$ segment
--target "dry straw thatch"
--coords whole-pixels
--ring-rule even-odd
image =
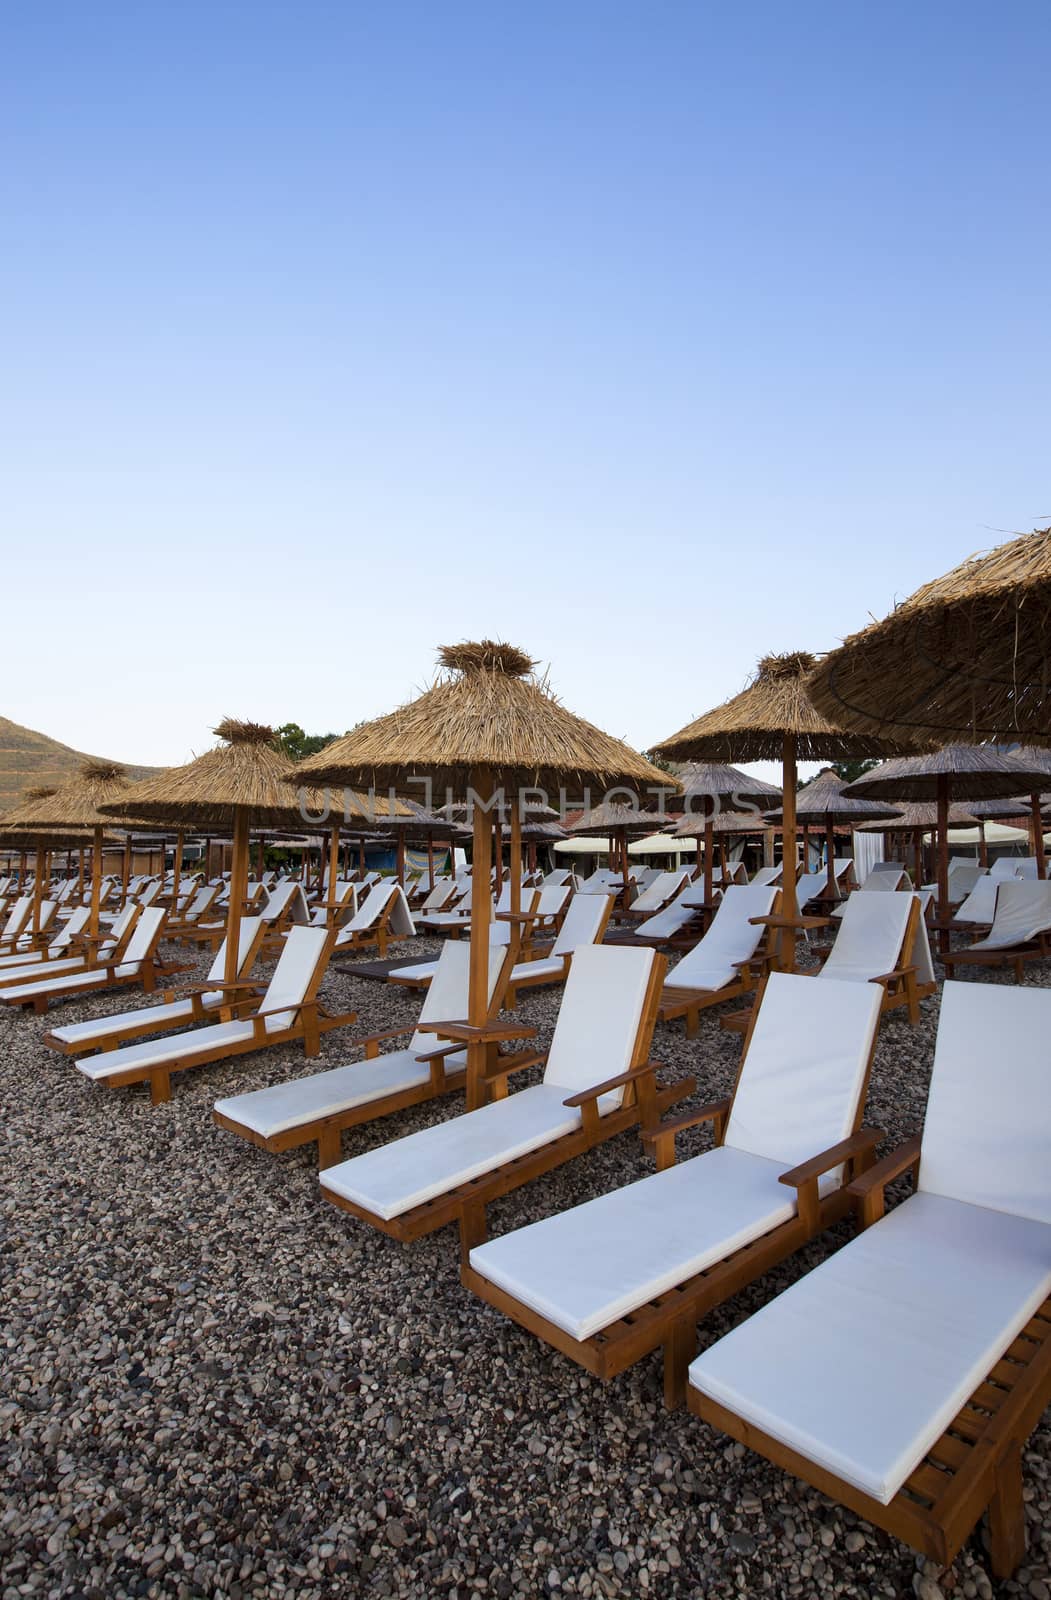
[[[937,804],[923,802],[906,802],[899,807],[893,819],[863,823],[858,831],[880,833],[919,832],[933,831],[938,825]],[[953,827],[970,827],[976,824],[976,812],[974,807],[952,804],[948,811],[948,826]],[[987,802],[991,805],[998,805],[1002,802]]]
[[[279,748],[273,728],[261,724],[225,718],[214,730],[221,743],[195,760],[131,787],[123,796],[103,807],[108,820],[117,815],[145,821],[156,820],[177,825],[232,829],[238,814],[246,814],[251,827],[309,826],[300,811],[297,797],[287,785],[288,761]],[[347,794],[349,812],[371,822],[375,815],[366,796]],[[312,789],[305,796],[311,818],[327,815],[327,797]],[[344,804],[343,792],[332,797],[337,821]],[[374,812],[385,813],[390,809],[386,800],[376,798]]]
[[[648,813],[631,805],[608,801],[590,809],[567,830],[571,836],[608,835],[615,834],[644,836],[658,831],[667,819],[652,812]]]
[[[621,785],[636,789],[666,783],[665,775],[629,747],[568,711],[534,673],[535,661],[508,644],[485,640],[442,648],[438,656],[443,675],[413,702],[359,727],[306,760],[288,776],[288,782],[348,783],[361,787],[391,788],[421,799],[421,780],[430,780],[433,793],[463,796],[480,778],[509,793],[536,787],[550,794],[564,787],[579,792],[589,787],[604,790]]]
[[[798,760],[832,760],[889,753],[886,740],[848,732],[826,719],[809,698],[808,679],[816,659],[806,651],[764,656],[751,684],[736,696],[698,718],[653,747],[653,752],[671,760],[696,761],[782,760],[786,735],[796,736]]]
[[[845,792],[847,785],[832,768],[826,768],[796,794],[796,815],[798,823],[844,823],[852,826],[898,816],[898,810],[883,804],[857,798]],[[772,812],[768,814],[768,821],[775,822],[780,819],[780,812]]]
[[[668,810],[677,813],[681,811],[697,814],[743,804],[770,805],[780,800],[782,792],[779,787],[748,775],[734,766],[718,762],[699,762],[688,765],[676,779],[682,792],[669,799]]]
[[[991,746],[953,744],[928,754],[887,761],[846,787],[847,796],[870,799],[927,801],[936,800],[943,784],[953,797],[964,800],[1016,796],[1021,792],[1039,791],[1046,781],[1047,774]]]
[[[5,814],[5,822],[43,828],[85,830],[112,825],[112,817],[100,813],[98,807],[108,801],[122,799],[135,788],[123,767],[115,763],[89,761],[84,763],[73,780],[49,791],[30,806],[20,806]]]
[[[681,818],[672,831],[673,837],[686,838],[704,838],[710,821],[710,831],[714,836],[725,835],[762,833],[770,824],[761,813],[721,811],[709,819],[701,815],[687,815]]]
[[[1030,533],[967,560],[942,577],[920,588],[885,619],[851,636],[817,666],[810,685],[815,704],[846,727],[905,740],[1025,738],[1040,745],[1051,745],[1051,688],[1049,668],[1051,645],[1051,526]]]

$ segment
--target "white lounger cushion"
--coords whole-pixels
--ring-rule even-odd
[[[64,1044],[90,1046],[94,1040],[100,1041],[113,1032],[126,1029],[133,1024],[141,1022],[144,1032],[174,1026],[193,1017],[193,1003],[189,998],[140,1007],[128,1012],[95,1018],[76,1024],[57,1027],[51,1030],[51,1035]],[[239,924],[239,976],[243,977],[246,958],[256,936],[260,921],[259,917],[244,917]],[[221,981],[225,975],[226,940],[220,945],[207,976],[207,981]],[[224,994],[216,991],[199,996],[204,1009],[217,1009],[223,1004]]]
[[[955,920],[962,922],[972,922],[982,924],[991,924],[994,919],[997,890],[999,886],[998,880],[987,874],[980,877],[970,893],[955,911]]]
[[[841,923],[829,955],[819,975],[842,981],[866,981],[894,970],[899,964],[907,923],[912,907],[912,897],[905,894],[867,895],[861,890],[852,892],[842,908]]]
[[[725,986],[738,976],[736,963],[751,958],[765,933],[763,925],[753,925],[752,918],[770,915],[779,890],[775,887],[748,885],[728,888],[707,932],[694,948],[688,952],[668,976],[665,987],[705,990],[716,990]]]
[[[574,1093],[626,1070],[638,1037],[654,956],[648,949],[585,947],[575,954],[559,1012],[542,1083],[329,1168],[323,1174],[325,1186],[387,1220],[576,1130],[581,1124],[580,1109],[565,1107],[564,1100]],[[598,1106],[603,1115],[621,1103],[623,1090],[604,1095]]]
[[[563,957],[576,951],[578,947],[594,944],[608,912],[611,897],[596,895],[576,896],[571,901],[561,928],[548,955],[535,961],[519,963],[512,971],[511,983],[524,978],[535,979],[542,975],[557,978],[562,975],[564,968]]]
[[[417,1058],[442,1048],[438,1035],[420,1031],[418,1026],[406,1048],[216,1102],[216,1111],[266,1137],[338,1112],[348,1110],[430,1081],[430,1066]],[[448,942],[435,964],[436,972],[420,1012],[419,1023],[463,1020],[468,1006],[470,945]],[[491,1003],[503,965],[503,947],[491,942],[488,997]],[[453,1071],[465,1064],[466,1054],[461,1052],[445,1058],[446,1070]]]
[[[581,1341],[794,1216],[794,1192],[777,1181],[786,1164],[722,1147],[472,1249],[470,1263],[486,1278]]]
[[[6,1000],[30,999],[53,992],[57,997],[71,990],[110,986],[114,980],[105,966],[94,972],[79,966],[76,971],[56,975],[53,979],[43,975],[21,984],[0,991],[0,997]],[[166,911],[162,908],[149,908],[141,913],[120,964],[114,970],[117,979],[132,979],[138,974],[160,927],[166,918]],[[65,961],[56,965],[65,968]]]
[[[580,1125],[581,1112],[563,1105],[568,1089],[543,1084],[529,1087],[503,1099],[406,1136],[325,1170],[321,1175],[326,1187],[387,1220],[574,1131]]]
[[[1039,880],[1013,879],[1000,881],[996,897],[994,920],[988,935],[972,947],[979,950],[1007,949],[1025,943],[1051,928],[1051,882]]]
[[[77,1060],[77,1069],[92,1081],[103,1081],[135,1067],[145,1069],[176,1061],[188,1054],[208,1050],[218,1045],[232,1045],[252,1037],[253,1029],[251,1022],[230,1021],[211,1025],[164,1039],[151,1039]]]
[[[656,912],[689,881],[689,871],[685,869],[660,873],[642,892],[632,904],[632,909],[640,912],[649,911]]]
[[[919,1192],[697,1358],[690,1369],[690,1384],[772,1436],[886,1505],[1051,1290],[1051,1226]]]
[[[879,1015],[880,995],[855,985],[828,985],[824,990],[804,976],[775,973],[769,978],[746,1056],[723,1146],[590,1202],[476,1248],[470,1261],[486,1276],[581,1340],[785,1221],[795,1214],[795,1192],[777,1181],[791,1166],[839,1142],[853,1129]],[[834,1186],[838,1179],[831,1173],[821,1187]]]
[[[47,948],[48,971],[68,970],[69,965],[82,965],[84,957],[76,956],[56,960],[50,952],[66,949],[72,944],[74,936],[84,928],[90,916],[90,908],[79,907],[74,910],[63,928],[52,937]],[[40,963],[45,960],[45,951],[39,950],[26,950],[0,958],[0,977],[4,977]]]

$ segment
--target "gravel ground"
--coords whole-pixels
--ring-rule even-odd
[[[1025,1461],[1029,1556],[1013,1582],[991,1583],[980,1532],[946,1573],[689,1416],[663,1411],[659,1356],[604,1386],[469,1296],[459,1283],[456,1238],[451,1228],[406,1248],[323,1203],[307,1153],[273,1157],[219,1131],[208,1115],[216,1097],[317,1068],[288,1048],[178,1077],[170,1104],[152,1109],[143,1088],[107,1093],[41,1045],[46,1021],[2,1011],[0,1041],[4,1147],[0,1413],[0,1595],[214,1597],[397,1595],[785,1596],[1020,1595],[1051,1600],[1051,1415],[1031,1437]],[[895,1142],[921,1128],[938,1003],[927,1001],[919,1030],[897,1015],[882,1027],[867,1116]],[[633,1179],[648,1169],[636,1137],[626,1134],[492,1208],[496,1234]],[[659,1028],[654,1056],[699,1078],[698,1103],[730,1090],[741,1045],[708,1015],[695,1042]],[[334,973],[322,993],[334,1007],[359,1010],[360,1025],[323,1042],[323,1063],[339,1063],[349,1038],[414,1017],[415,996]],[[701,1334],[710,1343],[851,1236],[845,1224],[712,1316]],[[344,1136],[346,1155],[460,1110],[456,1096]],[[554,990],[525,997],[518,1014],[548,1038],[557,1006]],[[125,1008],[126,1000],[63,1006],[63,1021]],[[703,1131],[680,1141],[684,1153],[705,1147]]]

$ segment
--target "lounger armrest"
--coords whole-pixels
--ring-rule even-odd
[[[876,1147],[883,1135],[881,1130],[864,1128],[779,1176],[779,1183],[798,1188],[819,1177],[851,1158],[868,1153]]]
[[[675,1136],[681,1132],[711,1121],[715,1124],[716,1142],[720,1144],[725,1126],[732,1107],[732,1096],[721,1100],[709,1103],[693,1111],[689,1111],[653,1124],[644,1124],[640,1131],[645,1146],[651,1147],[655,1156],[657,1169],[662,1170],[675,1164]]]
[[[406,1034],[411,1034],[414,1030],[414,1024],[408,1023],[402,1027],[392,1028],[353,1040],[349,1042],[349,1048],[354,1049],[360,1048],[365,1050],[367,1058],[375,1056],[379,1045]]]
[[[501,911],[494,913],[493,920],[501,922],[524,924],[536,921],[538,912],[526,912],[514,913]]]
[[[846,1191],[857,1203],[862,1226],[866,1227],[879,1220],[884,1210],[884,1192],[888,1184],[912,1171],[915,1179],[919,1164],[921,1151],[921,1138],[917,1136],[908,1140],[851,1182]]]
[[[647,1062],[567,1097],[562,1103],[568,1107],[577,1108],[591,1100],[595,1100],[604,1094],[651,1075],[660,1067],[661,1063]]]
[[[498,1055],[494,1061],[486,1066],[482,1076],[484,1083],[492,1083],[509,1076],[513,1073],[537,1066],[546,1064],[547,1052],[520,1052],[504,1055]]]
[[[425,1063],[442,1059],[461,1052],[462,1047],[457,1044],[438,1045],[434,1049],[414,1054],[414,1058],[417,1062]]]
[[[467,1044],[482,1042],[502,1042],[536,1037],[536,1031],[534,1027],[497,1024],[487,1024],[477,1027],[458,1020],[417,1024],[420,1033],[437,1033],[448,1039]]]
[[[869,981],[886,987],[892,982],[899,980],[910,974],[915,974],[918,969],[914,966],[904,966],[890,972],[872,977]]]

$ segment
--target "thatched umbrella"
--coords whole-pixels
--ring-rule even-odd
[[[33,891],[32,931],[35,937],[40,931],[41,912],[49,856],[54,849],[76,850],[80,852],[80,875],[83,882],[83,850],[92,843],[93,834],[84,829],[74,828],[59,829],[37,820],[41,812],[58,792],[54,787],[44,786],[27,789],[17,804],[4,813],[0,829],[0,848],[6,846],[20,851],[24,867],[26,852],[33,851],[35,863]]]
[[[838,898],[834,867],[834,830],[837,825],[857,826],[866,821],[873,822],[889,819],[899,815],[895,808],[851,797],[845,793],[846,784],[832,768],[825,768],[796,795],[796,820],[806,825],[815,824],[824,830],[826,842],[827,864],[826,896],[831,899]],[[780,813],[767,813],[767,821],[781,821]]]
[[[568,831],[557,820],[537,820],[533,814],[527,814],[521,824],[519,831],[519,844],[526,846],[528,870],[536,871],[538,846],[551,846],[569,837]],[[501,842],[510,840],[513,832],[511,824],[505,823],[501,830]],[[512,857],[511,865],[512,879],[514,874],[515,864]]]
[[[511,808],[506,798],[495,807],[494,834],[497,840],[496,859],[496,886],[498,894],[502,881],[502,848],[505,837],[510,840],[510,871],[512,879],[521,877],[521,845],[525,840],[524,830],[527,824],[545,821],[559,821],[560,813],[542,801],[520,792],[515,808],[521,828],[520,834],[516,834],[513,822],[508,823]],[[469,820],[470,809],[466,804],[449,800],[435,814],[446,820],[461,823]],[[519,892],[513,889],[513,899]]]
[[[1007,797],[1025,790],[1038,791],[1047,775],[1017,757],[1003,753],[992,746],[950,745],[929,754],[887,761],[847,787],[846,795],[867,799],[935,801],[937,808],[937,882],[940,908],[948,905],[948,814],[951,798],[966,800]],[[941,929],[942,950],[948,947],[948,931]]]
[[[816,706],[845,727],[907,741],[976,740],[1012,741],[1021,738],[1045,746],[1051,743],[1051,530],[1050,526],[1015,539],[984,554],[971,557],[944,576],[920,588],[883,620],[852,636],[819,664],[810,688]]]
[[[120,764],[90,760],[82,766],[76,778],[62,785],[32,808],[31,825],[43,831],[67,833],[81,831],[92,838],[92,890],[89,929],[93,938],[99,934],[99,902],[102,854],[105,829],[113,826],[113,816],[99,809],[107,803],[123,801],[136,787]],[[133,806],[128,813],[135,815]]]
[[[671,830],[672,837],[696,840],[697,867],[702,867],[702,844],[704,849],[703,862],[705,869],[705,904],[710,903],[711,889],[709,863],[714,853],[713,847],[716,840],[719,846],[720,864],[725,875],[727,866],[726,839],[735,835],[764,833],[768,825],[764,816],[755,812],[720,811],[715,815],[684,815]]]
[[[657,744],[653,751],[671,760],[694,761],[780,760],[782,764],[783,812],[782,832],[784,864],[782,902],[785,927],[781,943],[781,964],[788,970],[794,965],[794,927],[797,920],[796,887],[796,813],[797,761],[802,760],[834,760],[888,754],[886,743],[875,736],[850,734],[826,719],[811,703],[806,684],[815,658],[804,651],[763,657],[753,682],[744,691]]]
[[[434,813],[413,801],[406,801],[402,807],[402,814],[396,814],[377,819],[373,832],[378,837],[392,839],[396,842],[396,870],[399,884],[404,888],[406,852],[407,843],[421,843],[427,847],[429,886],[433,891],[435,880],[434,855],[434,841],[451,841],[464,835],[465,830],[456,823]]]
[[[988,866],[988,844],[986,836],[986,823],[992,821],[1003,821],[1024,816],[1029,812],[1030,801],[1017,797],[1013,799],[980,800],[969,802],[965,810],[970,816],[969,822],[958,822],[950,815],[949,826],[977,826],[979,837],[979,863],[984,867]],[[1040,838],[1040,850],[1037,854],[1039,862],[1043,855],[1043,841],[1042,826],[1038,825],[1036,830]]]
[[[714,825],[715,817],[725,809],[735,810],[744,805],[767,807],[781,799],[782,792],[777,786],[749,776],[734,766],[718,762],[699,762],[689,765],[678,777],[681,793],[670,798],[668,809],[674,813],[700,814],[707,820],[703,833],[704,847],[704,897],[706,905],[711,903]],[[698,857],[701,847],[698,835]]]
[[[225,718],[214,730],[222,743],[190,763],[135,785],[133,794],[101,808],[106,815],[182,822],[186,826],[212,825],[232,832],[233,846],[227,934],[226,983],[236,982],[240,925],[247,886],[250,829],[311,825],[312,816],[306,816],[284,780],[288,769],[287,759],[279,750],[274,730],[265,725]],[[329,808],[324,796],[305,790],[303,806],[328,821]],[[344,796],[347,813],[371,818],[370,808],[360,796]]]
[[[505,643],[483,641],[446,647],[438,655],[446,674],[410,704],[357,728],[304,761],[288,781],[390,788],[418,799],[447,788],[472,802],[474,878],[480,891],[472,903],[469,1001],[469,1023],[481,1031],[486,1021],[490,900],[485,890],[489,880],[492,842],[489,807],[501,793],[511,798],[512,839],[521,827],[518,801],[539,788],[549,795],[570,786],[575,793],[591,786],[627,786],[633,791],[664,784],[664,775],[632,749],[567,711],[533,672],[535,662],[523,652]],[[482,1052],[473,1042],[469,1049],[469,1094],[473,1104],[483,1099]],[[520,877],[512,881],[512,904],[520,908]]]
[[[569,836],[606,836],[610,842],[610,854],[613,858],[613,845],[617,846],[622,875],[623,906],[627,908],[630,891],[629,862],[627,844],[629,836],[640,838],[658,831],[665,818],[653,812],[647,813],[630,804],[611,801],[606,801],[588,811],[568,829]]]

